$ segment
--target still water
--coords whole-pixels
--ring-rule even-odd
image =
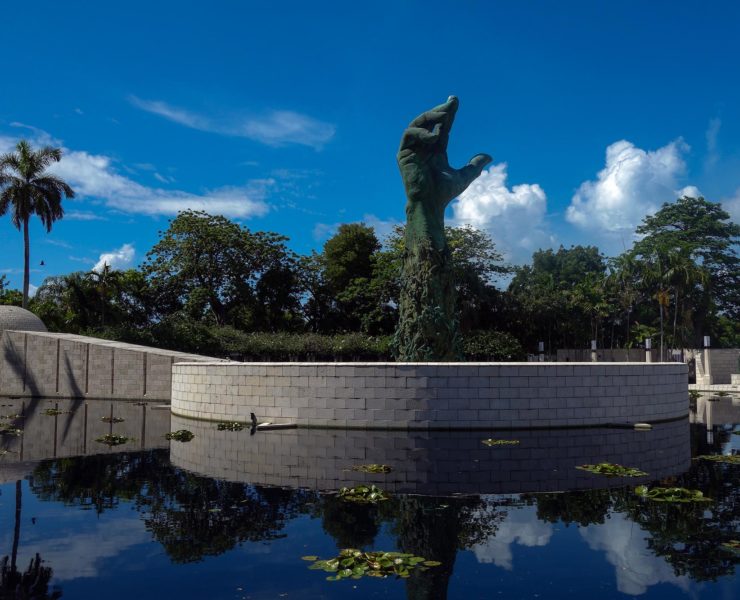
[[[145,403],[19,401],[0,398],[0,424],[24,430],[0,435],[0,557],[4,557],[0,598],[205,598],[222,599],[311,598],[696,598],[731,599],[740,597],[739,554],[722,545],[740,538],[740,466],[692,459],[693,455],[740,453],[740,398],[698,399],[688,420],[659,425],[647,433],[623,429],[455,433],[357,432],[309,430],[219,431],[215,425],[170,417],[168,409]],[[327,572],[309,569],[303,555],[331,559],[343,548],[404,552],[442,563],[406,578],[326,580]],[[671,485],[701,490],[712,502],[680,504],[651,502],[634,495],[635,485]],[[336,489],[365,483],[379,486],[391,496],[378,504],[352,504],[337,497]],[[607,478],[574,468],[606,460],[649,472],[639,478]],[[350,470],[354,465],[384,463],[394,469],[388,474],[368,474]],[[186,428],[196,435],[190,442],[166,441],[165,432]],[[110,432],[130,439],[112,448],[95,440]],[[481,442],[487,438],[517,440],[518,444],[489,447]],[[14,595],[19,583],[33,594]]]

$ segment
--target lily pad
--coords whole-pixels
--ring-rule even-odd
[[[58,416],[64,414],[64,411],[54,408],[50,408],[43,411],[43,414],[47,416]]]
[[[648,475],[648,473],[639,470],[635,468],[622,466],[622,465],[605,462],[604,463],[592,464],[584,464],[575,468],[597,474],[613,477],[638,477]]]
[[[19,428],[4,424],[0,424],[0,435],[7,435],[18,436],[23,434],[23,430]]]
[[[721,397],[727,397],[731,395],[728,392],[724,391],[717,391],[716,394],[716,396]]]
[[[390,472],[393,470],[390,466],[382,464],[365,464],[363,465],[356,465],[350,468],[351,470],[361,472],[373,474],[385,474]]]
[[[639,486],[635,489],[635,493],[640,497],[659,502],[673,502],[680,503],[703,502],[712,502],[710,498],[705,497],[701,491],[678,487],[670,487],[666,488],[662,487],[649,488],[646,486]]]
[[[182,429],[184,430],[179,430],[165,434],[165,438],[168,440],[173,440],[181,442],[188,442],[192,440],[195,436],[191,431]]]
[[[102,443],[107,445],[111,447],[121,445],[126,443],[130,441],[135,441],[134,438],[130,438],[126,436],[123,436],[115,434],[107,434],[102,436],[95,439],[96,442]]]
[[[375,503],[388,500],[389,496],[381,489],[373,485],[369,486],[358,486],[354,488],[350,488],[344,487],[339,490],[338,497],[345,501],[359,503]]]
[[[119,423],[125,421],[125,418],[105,416],[107,417],[101,417],[101,421],[108,423]]]
[[[716,462],[723,463],[727,464],[740,465],[740,455],[725,455],[716,454],[712,455],[702,455],[697,457],[698,459]]]
[[[314,561],[308,568],[312,570],[321,570],[333,574],[325,578],[329,581],[336,581],[344,579],[360,579],[364,577],[374,577],[385,578],[391,576],[402,578],[407,578],[415,571],[425,571],[432,567],[441,565],[439,561],[427,561],[422,557],[415,556],[407,553],[378,551],[374,552],[365,552],[355,549],[342,549],[338,556],[323,561],[314,556],[301,557],[303,560]]]
[[[696,390],[689,390],[689,392],[688,392],[690,400],[696,400],[702,395]]]
[[[220,431],[241,431],[244,427],[243,423],[235,422],[219,422],[216,428]]]
[[[496,439],[490,438],[488,439],[482,440],[482,443],[490,447],[493,446],[498,446],[517,445],[520,443],[519,440],[502,439]]]

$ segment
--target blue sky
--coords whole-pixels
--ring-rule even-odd
[[[64,147],[65,157],[56,169],[78,190],[78,198],[66,203],[67,217],[47,236],[36,221],[32,229],[32,284],[38,286],[45,276],[92,268],[102,258],[117,267],[138,265],[177,210],[199,208],[233,217],[251,228],[283,232],[297,252],[319,248],[339,223],[363,220],[383,231],[404,218],[404,194],[394,157],[403,128],[417,114],[456,94],[462,101],[448,151],[452,165],[461,166],[478,151],[492,154],[495,163],[449,208],[448,221],[487,229],[512,262],[524,262],[536,248],[579,243],[597,244],[605,253],[616,253],[631,244],[633,227],[647,214],[686,191],[722,202],[740,222],[740,4],[728,2],[415,2],[400,0],[371,2],[189,2],[15,2],[3,10],[2,39],[5,57],[0,95],[0,151],[8,151],[20,137]],[[18,287],[22,280],[22,239],[7,217],[0,219],[0,270]]]

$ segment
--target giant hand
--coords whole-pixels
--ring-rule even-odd
[[[397,157],[409,204],[407,211],[415,211],[414,204],[419,203],[423,206],[424,212],[431,213],[443,218],[444,210],[450,201],[463,192],[481,173],[483,169],[492,159],[488,154],[477,154],[462,169],[454,169],[448,164],[447,149],[450,131],[460,102],[455,96],[450,96],[446,102],[420,115],[413,120],[403,135]]]

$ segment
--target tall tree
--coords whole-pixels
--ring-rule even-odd
[[[697,344],[703,334],[714,334],[721,316],[737,320],[740,316],[740,260],[737,249],[740,238],[740,225],[730,222],[730,215],[722,209],[721,204],[708,201],[703,198],[682,197],[673,203],[665,203],[660,210],[651,216],[647,216],[635,232],[643,238],[636,242],[632,251],[637,260],[647,263],[655,262],[654,257],[661,256],[663,280],[659,289],[671,291],[680,280],[680,301],[687,312],[693,313],[692,342]]]
[[[60,178],[47,172],[48,167],[62,158],[62,149],[47,146],[35,151],[27,141],[21,139],[16,146],[16,151],[0,156],[0,216],[10,211],[13,225],[18,229],[23,230],[24,240],[24,257],[23,308],[27,308],[28,302],[30,262],[29,222],[32,215],[37,215],[48,232],[52,230],[52,224],[63,216],[62,199],[74,197],[74,192],[70,186]]]

